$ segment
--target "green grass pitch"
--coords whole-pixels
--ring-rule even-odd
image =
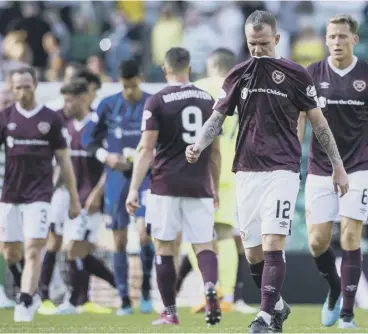
[[[123,317],[118,317],[113,314],[111,315],[86,314],[69,316],[47,316],[37,315],[35,319],[32,323],[20,324],[13,323],[13,311],[9,310],[0,310],[0,333],[170,333],[247,333],[249,324],[254,316],[237,313],[228,313],[224,314],[221,324],[217,326],[209,328],[205,325],[203,314],[195,315],[191,315],[188,309],[179,309],[180,326],[163,326],[155,327],[151,326],[151,321],[157,318],[157,314],[143,315],[137,312],[131,316]],[[320,306],[301,306],[293,305],[292,312],[284,327],[284,333],[344,333],[344,330],[338,330],[336,326],[325,328],[320,325]],[[368,333],[368,315],[367,310],[356,310],[356,321],[360,328],[351,332],[359,333]]]

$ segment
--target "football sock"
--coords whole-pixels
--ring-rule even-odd
[[[9,269],[11,272],[13,276],[14,282],[17,287],[20,288],[21,282],[21,277],[24,266],[24,259],[21,259],[18,263],[9,265]]]
[[[129,272],[128,259],[127,254],[124,250],[120,252],[114,252],[113,257],[113,267],[114,277],[117,289],[122,300],[124,306],[127,306],[127,301],[130,300],[129,295],[129,287],[128,282]]]
[[[6,263],[4,258],[2,254],[0,254],[0,285],[2,285],[3,286],[5,282],[6,268]]]
[[[188,247],[188,251],[187,255],[193,269],[195,271],[200,274],[201,274],[200,270],[199,269],[197,257],[196,253],[194,251],[192,246],[190,244],[190,247]]]
[[[164,305],[168,314],[176,313],[175,287],[176,279],[176,272],[173,259],[173,256],[164,256],[156,255],[155,262],[157,281],[158,288]]]
[[[211,250],[204,250],[197,254],[198,264],[199,268],[201,272],[204,284],[209,283],[213,283],[211,284],[216,285],[218,280],[218,263],[216,253],[215,253]]]
[[[91,275],[90,274],[87,270],[83,270],[79,272],[80,287],[81,286],[79,293],[78,299],[77,301],[78,305],[82,305],[88,302],[89,302],[89,295],[90,277]]]
[[[82,289],[82,286],[83,282],[80,278],[81,272],[84,271],[83,265],[83,261],[79,258],[74,259],[76,260],[68,260],[70,279],[71,290],[71,294],[69,300],[69,301],[73,306],[77,306],[79,296]]]
[[[270,315],[273,314],[274,309],[276,304],[280,297],[280,293],[282,288],[285,276],[286,268],[285,259],[284,261],[283,251],[264,251],[264,265],[262,277],[261,298],[261,312],[264,312]]]
[[[330,288],[331,297],[334,305],[335,304],[340,294],[341,290],[341,281],[336,268],[335,262],[336,258],[333,250],[330,246],[327,251],[319,256],[314,258],[314,260],[319,271],[323,277],[327,282]]]
[[[347,251],[343,250],[342,254],[341,273],[341,283],[343,298],[343,303],[341,311],[341,314],[348,313],[353,313],[354,303],[355,305],[355,299],[362,269],[362,257],[361,250],[359,247],[357,250],[351,251]]]
[[[50,251],[46,251],[43,261],[41,269],[41,272],[39,284],[39,289],[41,297],[42,300],[46,300],[49,299],[49,288],[56,261],[56,257],[57,253],[55,252]]]
[[[114,277],[111,271],[105,265],[102,260],[92,255],[87,255],[83,260],[85,270],[94,275],[104,280],[108,283],[113,287],[116,288],[115,284]]]
[[[237,276],[235,288],[234,293],[234,301],[242,300],[245,301],[244,290],[246,281],[247,261],[245,255],[246,254],[239,254],[238,257],[238,261]]]
[[[227,302],[233,302],[234,290],[236,283],[238,263],[238,254],[236,244],[234,238],[225,239],[217,241],[218,253],[219,279],[223,294]]]
[[[151,283],[150,283],[154,257],[154,247],[152,242],[148,243],[150,244],[142,245],[141,248],[140,253],[140,257],[142,265],[142,270],[143,274],[141,290],[143,299],[147,300],[151,298],[150,297]]]
[[[176,283],[176,292],[178,293],[181,289],[181,287],[187,275],[191,272],[192,268],[188,255],[185,255],[182,259],[180,266]]]
[[[19,302],[21,303],[25,303],[23,304],[27,307],[29,307],[31,304],[32,306],[33,298],[30,294],[21,292],[19,298]]]
[[[258,289],[261,289],[262,285],[262,277],[264,266],[265,261],[261,261],[261,262],[254,264],[249,264],[249,266],[252,278],[256,285]]]

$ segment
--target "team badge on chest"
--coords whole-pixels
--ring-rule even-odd
[[[273,70],[272,76],[272,80],[277,84],[281,84],[285,79],[285,74],[280,71],[276,70],[274,72]]]
[[[41,134],[45,135],[46,134],[50,131],[50,127],[51,128],[49,123],[45,122],[40,122],[37,127],[38,127],[38,129],[41,133]]]
[[[356,91],[361,92],[366,88],[366,82],[362,80],[356,80],[353,82],[353,86]]]

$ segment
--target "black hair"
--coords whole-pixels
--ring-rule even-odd
[[[88,84],[94,83],[97,85],[98,89],[100,89],[102,84],[99,76],[84,68],[75,73],[72,78],[81,78],[87,81]]]
[[[129,79],[140,76],[141,74],[140,68],[138,63],[135,59],[132,59],[128,60],[122,61],[119,67],[119,77],[122,79]]]
[[[61,94],[66,94],[75,95],[86,94],[89,92],[88,88],[88,84],[89,84],[85,79],[81,78],[73,78],[70,82],[64,85],[60,90]]]

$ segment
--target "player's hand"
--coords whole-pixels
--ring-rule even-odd
[[[128,161],[128,159],[122,155],[115,153],[109,153],[109,154],[106,158],[105,164],[112,169],[115,169],[123,171],[128,171],[132,169],[132,163]]]
[[[186,154],[186,158],[189,163],[193,163],[197,162],[200,156],[201,152],[197,149],[194,148],[195,145],[193,144],[188,146],[187,146],[185,154]]]
[[[140,207],[139,202],[139,198],[138,191],[136,190],[130,190],[127,197],[126,204],[126,209],[130,216],[135,216],[136,210]]]
[[[81,205],[79,199],[77,200],[72,200],[71,198],[70,202],[69,213],[69,218],[72,219],[73,219],[77,217],[81,214],[81,209],[82,211]]]
[[[335,193],[340,193],[340,197],[344,196],[348,191],[349,189],[349,183],[348,176],[345,170],[343,165],[340,166],[334,169],[332,177],[333,181],[334,189]]]
[[[84,208],[88,214],[93,214],[91,213],[99,212],[101,207],[101,203],[102,197],[97,191],[92,191],[87,198]]]

